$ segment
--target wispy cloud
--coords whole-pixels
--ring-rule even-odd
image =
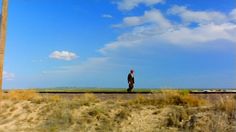
[[[49,56],[49,58],[60,60],[63,60],[70,61],[75,59],[79,57],[76,55],[77,54],[72,52],[66,51],[56,51],[52,52]]]
[[[113,16],[109,14],[104,14],[100,17],[104,18],[108,18],[109,19],[113,18]]]
[[[102,71],[101,68],[103,69],[106,68],[104,69],[108,68],[106,67],[102,64],[106,64],[109,60],[109,57],[92,57],[83,62],[75,65],[64,66],[58,67],[58,68],[51,71],[46,71],[42,72],[45,74],[54,73],[71,73],[75,74],[88,73],[93,73],[97,71]]]
[[[118,2],[117,1],[118,7],[118,9],[123,10],[131,10],[138,6],[139,4],[143,4],[147,6],[151,6],[159,3],[162,3],[166,0],[122,0]]]
[[[8,81],[14,80],[15,76],[15,74],[10,72],[3,71],[3,78]]]
[[[44,59],[34,59],[30,62],[37,63],[45,62],[44,61]]]
[[[160,11],[156,9],[151,9],[153,10],[145,11],[143,16],[136,16],[126,17],[124,18],[122,23],[120,24],[113,25],[113,27],[128,27],[137,26],[145,24],[154,24],[160,26],[158,27],[169,28],[171,27],[171,23],[165,18],[164,17]]]
[[[220,24],[226,22],[228,20],[227,15],[224,14],[220,12],[216,11],[195,11],[189,10],[187,7],[183,6],[176,6],[178,5],[174,6],[170,9],[168,11],[169,14],[180,16],[183,21],[187,23],[195,22],[201,24],[213,23]]]

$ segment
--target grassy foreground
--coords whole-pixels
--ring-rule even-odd
[[[113,93],[120,92],[127,92],[126,88],[40,88],[42,89],[36,88],[38,89],[31,89],[38,92],[88,92],[86,93],[95,92],[115,92]],[[158,92],[161,90],[157,89],[149,89],[141,88],[137,88],[132,92]]]
[[[87,131],[91,132],[95,131],[108,132],[135,132],[139,131],[146,132],[180,132],[184,131],[209,132],[234,132],[236,129],[236,118],[235,114],[236,110],[236,96],[218,96],[217,101],[204,99],[197,96],[190,95],[186,92],[182,92],[171,90],[160,91],[161,93],[146,96],[138,95],[133,99],[127,100],[123,99],[101,100],[92,94],[85,94],[71,99],[53,95],[43,96],[31,90],[22,90],[20,91],[11,91],[2,95],[0,105],[0,131],[3,132],[15,131],[30,132],[70,132]]]

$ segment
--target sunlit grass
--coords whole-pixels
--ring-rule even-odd
[[[174,90],[162,90],[157,93],[142,95],[138,95],[132,99],[127,100],[122,98],[109,100],[102,100],[90,92],[79,96],[68,98],[57,95],[41,95],[32,90],[16,91],[12,91],[3,94],[3,98],[1,102],[0,123],[0,131],[4,131],[5,128],[1,127],[1,125],[10,125],[9,131],[17,131],[17,130],[29,132],[34,131],[42,131],[49,132],[53,131],[57,132],[62,130],[71,132],[84,131],[143,131],[212,131],[233,131],[232,123],[235,119],[236,100],[234,96],[226,97],[219,97],[217,103],[202,98],[198,96],[191,95],[188,91]]]
[[[32,100],[40,97],[40,95],[34,90],[10,90],[12,91],[8,91],[8,93],[3,94],[3,99],[7,99],[20,100]]]
[[[206,105],[207,103],[207,101],[201,98],[199,98],[195,96],[189,94],[188,92],[175,90],[162,90],[160,93],[152,94],[152,96],[146,97],[142,96],[144,95],[139,95],[134,99],[129,102],[132,104],[150,105],[164,106],[169,105],[173,105],[190,106],[199,106]]]

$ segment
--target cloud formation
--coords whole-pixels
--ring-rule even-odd
[[[124,18],[121,24],[116,24],[115,27],[131,27],[130,30],[118,36],[117,40],[107,44],[98,50],[103,54],[112,53],[116,50],[123,48],[144,47],[149,44],[157,44],[161,43],[178,45],[181,46],[190,45],[205,44],[213,41],[222,40],[233,42],[236,42],[235,35],[236,37],[236,24],[229,20],[234,16],[236,11],[234,10],[229,14],[213,11],[194,11],[187,8],[183,6],[175,6],[168,10],[168,14],[176,17],[180,17],[181,21],[180,22],[172,20],[167,19],[160,11],[156,9],[152,9],[144,12],[143,16],[133,16]],[[190,23],[196,23],[196,26],[191,26]]]
[[[159,3],[163,3],[165,1],[163,0],[122,0],[118,2],[117,1],[118,7],[118,9],[123,10],[131,10],[138,6],[139,4],[143,4],[147,6],[151,6]]]
[[[79,57],[75,54],[75,53],[67,51],[56,51],[52,52],[49,56],[49,58],[53,59],[62,60],[70,61],[75,59]]]
[[[180,17],[186,23],[196,22],[196,23],[200,24],[213,23],[220,24],[225,22],[226,20],[227,22],[227,16],[224,14],[220,12],[214,11],[193,11],[186,8],[188,7],[182,6],[176,6],[178,5],[174,6],[170,9],[168,11],[169,14],[176,15]]]
[[[205,43],[218,40],[224,40],[234,42],[236,42],[236,40],[234,36],[236,35],[236,25],[231,23],[217,24],[209,23],[211,24],[201,25],[198,27],[192,29],[187,27],[182,27],[177,29],[170,32],[167,32],[161,35],[161,37],[167,41],[171,42],[173,44],[181,45],[185,45],[198,44]]]

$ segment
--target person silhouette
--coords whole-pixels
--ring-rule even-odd
[[[134,71],[135,70],[131,69],[129,74],[128,75],[127,79],[128,81],[128,85],[129,89],[128,87],[127,92],[132,92],[132,89],[133,91],[135,81],[134,80]]]

